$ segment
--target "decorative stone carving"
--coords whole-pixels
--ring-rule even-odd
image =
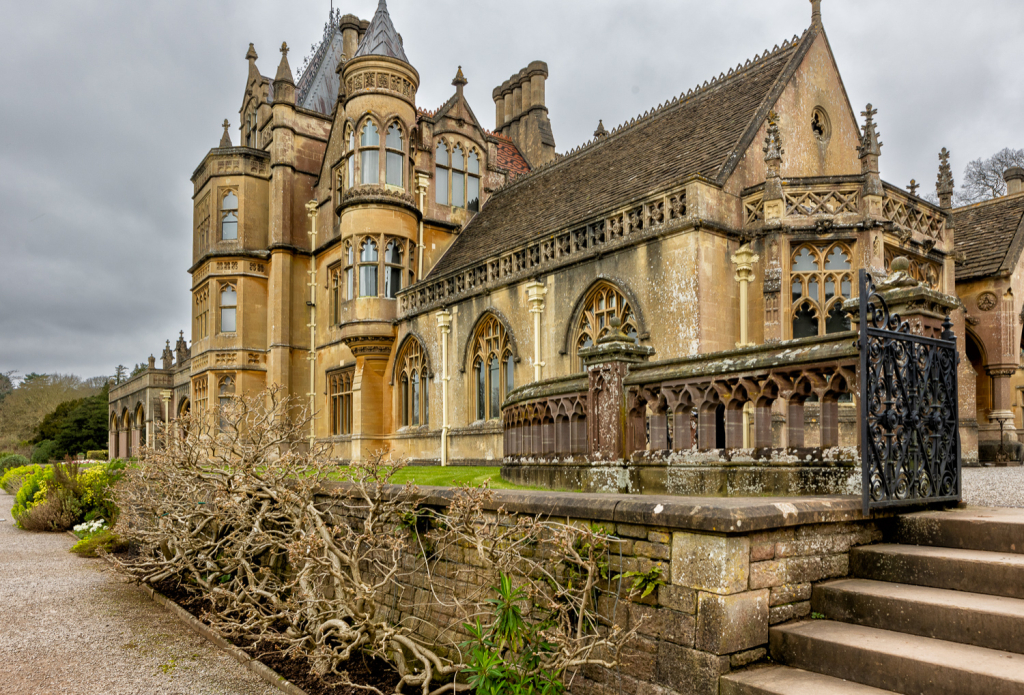
[[[991,292],[984,292],[977,298],[977,306],[982,311],[990,311],[995,308],[998,302],[996,295]]]

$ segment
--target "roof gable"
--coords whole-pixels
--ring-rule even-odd
[[[956,269],[956,281],[962,281],[1012,272],[1017,264],[1024,249],[1024,193],[995,199],[955,210],[951,213],[954,221],[955,250],[964,254],[967,260]]]
[[[767,53],[692,93],[634,121],[548,165],[518,179],[493,195],[433,268],[427,277],[436,277],[525,243],[542,235],[580,223],[612,207],[673,184],[690,175],[700,175],[712,180],[726,180],[756,133],[766,113],[785,85],[787,69],[798,61],[818,32],[810,31],[800,41],[788,42],[771,54]]]

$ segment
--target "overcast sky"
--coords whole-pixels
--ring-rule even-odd
[[[74,372],[83,376],[111,374],[117,364],[142,362],[182,329],[188,339],[192,172],[221,135],[220,122],[229,118],[235,144],[249,41],[256,45],[262,74],[273,76],[286,40],[295,72],[322,34],[331,0],[75,0],[4,3],[0,32],[5,58],[0,114],[0,371]],[[467,97],[485,128],[495,126],[491,89],[534,59],[548,62],[547,104],[560,153],[589,139],[600,117],[608,129],[802,31],[811,21],[808,0],[389,0],[389,10],[411,62],[421,75],[418,105],[434,109],[452,94],[451,80],[460,64],[468,78]],[[949,147],[958,183],[967,162],[1006,147],[1024,148],[1024,1],[1009,0],[823,0],[824,22],[850,97],[858,112],[868,100],[876,106],[883,147],[882,178],[903,186],[913,177],[933,190],[939,149]],[[341,11],[370,19],[378,0],[334,0]]]

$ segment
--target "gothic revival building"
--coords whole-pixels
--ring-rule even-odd
[[[953,225],[988,225],[985,211],[952,212],[880,179],[876,110],[851,106],[821,20],[819,0],[812,0],[812,24],[802,32],[609,132],[600,122],[592,142],[558,155],[546,101],[547,64],[534,61],[494,89],[495,129],[484,127],[463,94],[467,79],[459,67],[452,96],[436,111],[416,104],[420,77],[382,0],[371,21],[333,14],[318,49],[295,81],[285,44],[273,78],[263,74],[250,44],[237,147],[225,121],[223,138],[194,171],[191,358],[165,365],[169,390],[176,374],[188,375],[169,401],[151,398],[141,421],[122,419],[142,385],[112,391],[112,442],[140,423],[217,405],[220,398],[277,384],[303,399],[313,392],[316,434],[344,461],[382,448],[418,460],[497,461],[512,455],[592,453],[599,437],[588,414],[583,358],[611,331],[633,344],[635,359],[680,369],[698,359],[712,371],[759,350],[815,346],[851,329],[841,304],[856,293],[856,272],[863,267],[881,277],[894,257],[906,256],[915,279],[941,294],[956,292]],[[851,372],[836,360],[773,380],[787,386],[767,396],[737,376],[726,391],[713,384],[635,402],[642,424],[625,450],[855,444]],[[995,201],[1012,253],[967,266],[980,282],[1020,256],[1019,234]],[[1008,408],[1000,374],[1018,363],[1003,345],[994,370],[996,410]],[[1007,293],[1022,294],[1017,276],[988,292],[1002,317]],[[974,376],[963,363],[965,422],[974,419]],[[976,449],[973,429],[964,433],[965,456]],[[963,336],[964,312],[956,311],[954,331]],[[1021,333],[1015,311],[1007,310],[1014,335]]]

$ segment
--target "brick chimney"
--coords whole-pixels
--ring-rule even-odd
[[[543,61],[535,61],[493,90],[492,95],[496,109],[496,122],[495,131],[512,139],[533,168],[555,159],[555,143],[545,101],[546,97],[545,90],[548,67]]]
[[[1004,177],[1007,187],[1007,195],[1012,195],[1024,192],[1024,168],[1018,167],[1011,167],[1004,172]]]

